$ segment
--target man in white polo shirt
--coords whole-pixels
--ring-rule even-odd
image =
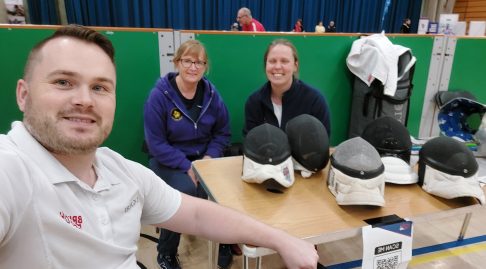
[[[80,26],[66,26],[57,30],[53,35],[33,48],[27,61],[23,78],[18,81],[16,90],[18,106],[24,115],[22,122],[14,122],[9,133],[0,137],[0,268],[137,268],[135,255],[141,223],[154,225],[186,234],[193,234],[224,243],[245,243],[274,249],[280,253],[288,268],[316,268],[318,257],[313,245],[217,204],[185,195],[171,188],[144,166],[128,160],[108,148],[98,148],[110,133],[114,119],[116,78],[114,62],[114,50],[110,41],[96,31]]]

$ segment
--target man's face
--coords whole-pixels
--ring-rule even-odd
[[[60,37],[49,41],[38,53],[37,60],[33,63],[30,76],[27,76],[27,80],[19,80],[17,86],[17,100],[20,110],[24,112],[24,123],[31,134],[45,147],[50,151],[57,154],[80,154],[92,152],[105,140],[111,131],[113,123],[116,103],[115,93],[116,81],[116,73],[114,65],[102,49],[95,45],[69,37]]]
[[[251,20],[250,19],[248,15],[244,12],[242,11],[238,11],[237,18],[238,23],[241,25],[245,25],[249,24]]]

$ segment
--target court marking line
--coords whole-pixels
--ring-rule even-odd
[[[483,250],[486,250],[486,235],[482,235],[461,240],[458,240],[440,244],[419,248],[412,250],[412,261],[410,261],[409,265],[416,265],[429,262],[434,260],[476,252]],[[359,267],[363,264],[361,259],[332,265],[325,265],[329,269],[349,269]]]

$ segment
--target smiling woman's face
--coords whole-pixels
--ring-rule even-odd
[[[266,75],[272,86],[272,88],[288,89],[292,83],[293,75],[297,71],[298,67],[298,62],[295,61],[294,55],[292,49],[288,46],[281,44],[277,44],[270,49],[267,57],[265,71],[266,69]]]

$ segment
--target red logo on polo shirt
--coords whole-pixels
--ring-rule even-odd
[[[75,227],[79,229],[83,229],[82,228],[83,219],[82,216],[67,215],[63,212],[61,210],[60,215],[60,217],[68,223]]]

